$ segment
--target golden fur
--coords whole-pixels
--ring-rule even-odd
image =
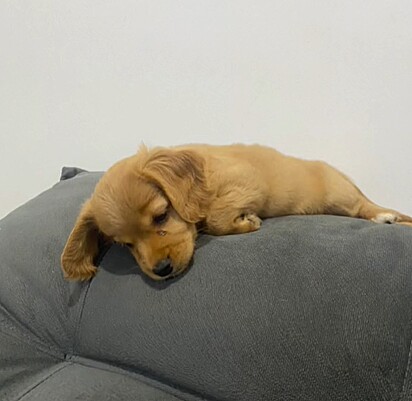
[[[286,156],[271,148],[257,145],[234,145],[222,146],[200,145],[189,145],[173,148],[156,148],[152,150],[142,147],[137,154],[118,162],[105,173],[97,185],[93,194],[83,207],[68,240],[62,255],[62,267],[66,278],[74,280],[88,280],[96,273],[94,260],[98,252],[98,239],[101,235],[107,240],[127,245],[144,273],[156,281],[177,275],[186,269],[193,255],[198,224],[202,225],[206,232],[215,235],[247,233],[260,229],[261,219],[278,216],[313,214],[328,214],[360,218],[382,223],[396,223],[412,225],[412,218],[389,209],[383,208],[371,202],[361,192],[346,176],[324,162],[303,160]],[[170,261],[170,271],[160,276],[155,267],[165,261]]]

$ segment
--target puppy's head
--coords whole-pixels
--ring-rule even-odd
[[[84,205],[62,255],[62,265],[66,279],[87,280],[97,272],[93,262],[98,252],[98,239],[101,235],[107,240],[119,243],[128,247],[144,273],[156,281],[180,274],[186,269],[193,255],[196,236],[196,223],[204,219],[208,198],[209,199],[205,175],[205,162],[197,153],[191,150],[165,149],[155,149],[150,151],[143,147],[137,155],[121,161],[110,168],[97,185],[92,196]]]

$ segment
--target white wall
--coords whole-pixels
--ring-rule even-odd
[[[62,165],[74,165],[93,170],[105,169],[115,161],[133,152],[142,140],[151,146],[192,142],[226,143],[237,142],[258,142],[272,145],[282,151],[299,156],[327,160],[350,175],[370,197],[377,202],[412,214],[412,1],[408,0],[185,0],[1,0],[0,8],[0,217],[56,182]]]

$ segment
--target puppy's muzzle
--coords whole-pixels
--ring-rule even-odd
[[[153,273],[158,276],[164,278],[170,275],[173,271],[173,267],[171,263],[170,259],[165,259],[161,261],[153,268]]]

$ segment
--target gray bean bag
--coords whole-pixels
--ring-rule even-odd
[[[0,221],[0,401],[131,400],[135,401],[174,400],[227,400],[240,401],[281,400],[338,401],[412,400],[412,368],[410,358],[412,331],[412,230],[406,227],[384,226],[353,219],[327,216],[278,218],[265,221],[260,231],[251,234],[222,237],[203,236],[199,240],[192,268],[180,278],[164,283],[154,283],[143,277],[127,249],[114,245],[101,256],[99,273],[89,284],[67,283],[63,279],[59,263],[60,254],[82,202],[88,197],[101,174],[66,168],[61,182]]]

